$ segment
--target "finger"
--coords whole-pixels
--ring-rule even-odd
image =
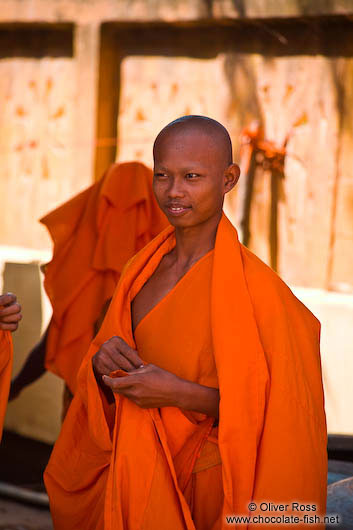
[[[135,369],[130,371],[129,374],[132,375],[144,373],[146,373],[147,370],[148,372],[151,366],[149,363],[145,363],[147,364],[144,364]]]
[[[127,371],[130,371],[142,365],[143,361],[139,357],[136,351],[129,347],[124,340],[120,337],[114,336],[104,343],[104,353],[110,356],[112,362],[116,363],[115,368],[121,368]]]
[[[143,363],[142,359],[139,357],[138,352],[129,346],[121,337],[117,337],[117,341],[115,342],[116,346],[119,350],[122,355],[131,362],[134,368],[139,368]]]
[[[112,343],[106,346],[104,352],[109,358],[111,363],[113,363],[113,369],[121,368],[127,371],[130,371],[136,367],[124,356],[120,352],[116,344]]]
[[[20,313],[16,313],[16,314],[4,316],[0,315],[0,321],[4,323],[14,323],[19,322],[22,318],[22,314]]]
[[[128,376],[119,378],[113,378],[109,376],[103,374],[102,378],[104,383],[114,392],[119,393],[123,393],[129,389],[133,386],[134,381],[132,381],[132,376]]]
[[[108,375],[113,371],[117,368],[116,367],[109,363],[101,363],[97,368],[99,375]]]
[[[1,306],[5,306],[9,304],[15,303],[17,299],[15,295],[12,293],[6,293],[2,295],[0,295],[0,304]]]
[[[116,362],[119,368],[124,370],[128,372],[130,372],[135,369],[134,365],[125,357],[121,354],[120,353],[116,353],[115,356]]]
[[[0,315],[2,316],[15,314],[21,312],[21,305],[17,303],[13,303],[11,304],[1,308],[0,311]]]
[[[14,331],[18,328],[18,324],[16,322],[15,324],[3,323],[0,322],[0,329],[4,331]]]
[[[95,372],[99,374],[99,375],[103,375],[103,374],[107,375],[109,374],[117,368],[116,363],[111,360],[110,357],[104,354],[104,355],[98,358],[93,364]]]

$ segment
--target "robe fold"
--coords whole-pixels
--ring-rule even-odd
[[[224,214],[218,227],[214,250],[209,290],[209,329],[220,397],[219,422],[216,442],[221,460],[222,498],[222,515],[213,528],[269,528],[258,524],[227,524],[225,517],[231,515],[249,515],[249,502],[298,503],[316,505],[316,513],[325,514],[327,463],[326,445],[327,441],[319,345],[320,323],[274,272],[239,242],[236,231]],[[92,370],[91,359],[102,343],[114,335],[121,336],[131,347],[135,347],[142,329],[160,308],[153,309],[137,326],[134,337],[131,322],[131,300],[157,267],[163,255],[169,252],[175,244],[174,227],[168,227],[136,255],[125,268],[100,331],[94,340],[80,368],[77,391],[45,473],[55,530],[138,530],[211,530],[213,523],[195,526],[195,514],[188,498],[191,474],[197,477],[197,465],[212,437],[213,418],[189,415],[178,408],[142,409],[126,398],[115,395],[115,413],[107,404],[97,384]],[[207,481],[194,500],[202,511],[202,502],[211,502],[213,486]],[[216,457],[213,453],[210,470],[220,470]],[[169,353],[160,327],[160,343]],[[289,524],[285,528],[307,528],[307,525]],[[194,334],[205,334],[207,342],[207,330],[196,328]],[[173,297],[182,288],[177,284]],[[324,528],[319,523],[310,528]],[[155,337],[151,341],[156,345],[159,339]],[[176,311],[182,320],[181,308]],[[183,335],[184,342],[190,337]]]
[[[44,285],[52,305],[53,313],[47,340],[45,364],[47,369],[64,379],[71,392],[75,392],[78,369],[95,334],[94,327],[101,314],[104,304],[111,298],[125,263],[169,224],[166,218],[159,208],[152,192],[152,171],[138,161],[111,165],[103,178],[40,220],[48,229],[54,244],[53,259],[44,268],[45,276]]]
[[[1,442],[3,426],[7,404],[10,386],[12,369],[13,356],[13,352],[12,337],[10,331],[0,331],[0,440]]]

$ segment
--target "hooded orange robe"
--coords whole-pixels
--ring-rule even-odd
[[[46,368],[65,380],[71,392],[75,393],[77,372],[94,336],[94,326],[100,315],[105,302],[111,298],[125,263],[139,250],[158,234],[168,223],[166,218],[159,208],[152,192],[152,171],[138,161],[111,165],[102,179],[43,218],[41,222],[48,228],[54,244],[53,259],[45,268],[45,276],[44,285],[52,305],[53,313],[46,345]]]
[[[289,504],[293,501],[316,505],[316,513],[325,513],[327,464],[326,444],[327,440],[319,345],[320,323],[274,272],[238,241],[236,230],[224,215],[218,227],[214,251],[210,290],[210,329],[220,397],[219,421],[217,444],[222,465],[222,515],[213,528],[229,528],[224,516],[249,514],[249,501]],[[130,261],[123,274],[100,332],[94,340],[81,367],[78,379],[78,389],[45,473],[55,530],[123,530],[204,530],[203,526],[196,526],[188,497],[188,478],[195,469],[211,433],[213,419],[186,413],[176,408],[142,409],[126,398],[115,395],[116,413],[112,414],[96,382],[91,365],[91,358],[103,342],[114,335],[119,335],[132,347],[136,347],[131,325],[131,301],[148,277],[152,275],[162,256],[175,246],[174,228],[169,227]],[[210,504],[219,482],[214,487],[206,480]],[[236,528],[263,528],[258,524],[232,524]],[[144,321],[135,329],[137,341]],[[217,469],[215,452],[210,470]],[[285,528],[308,528],[296,523]],[[159,331],[163,345],[163,327]],[[311,528],[324,528],[317,523]],[[183,335],[181,343],[189,338]]]
[[[0,331],[0,442],[2,437],[2,432],[8,398],[11,378],[13,357],[13,349],[11,333],[8,331]]]

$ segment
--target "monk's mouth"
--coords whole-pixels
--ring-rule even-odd
[[[171,206],[167,206],[167,210],[169,214],[175,216],[179,216],[184,214],[192,208],[190,207],[173,205],[169,205]]]

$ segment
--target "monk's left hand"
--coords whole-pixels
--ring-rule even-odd
[[[183,382],[179,377],[153,364],[149,364],[135,370],[130,371],[128,375],[124,377],[112,378],[104,374],[103,379],[104,383],[115,393],[120,394],[126,397],[142,408],[158,408],[168,406],[178,406],[177,398],[180,393]]]
[[[7,293],[0,296],[0,329],[6,331],[6,330],[13,331],[17,329],[19,321],[22,319],[21,308],[20,304],[18,303],[15,295],[11,293]]]

